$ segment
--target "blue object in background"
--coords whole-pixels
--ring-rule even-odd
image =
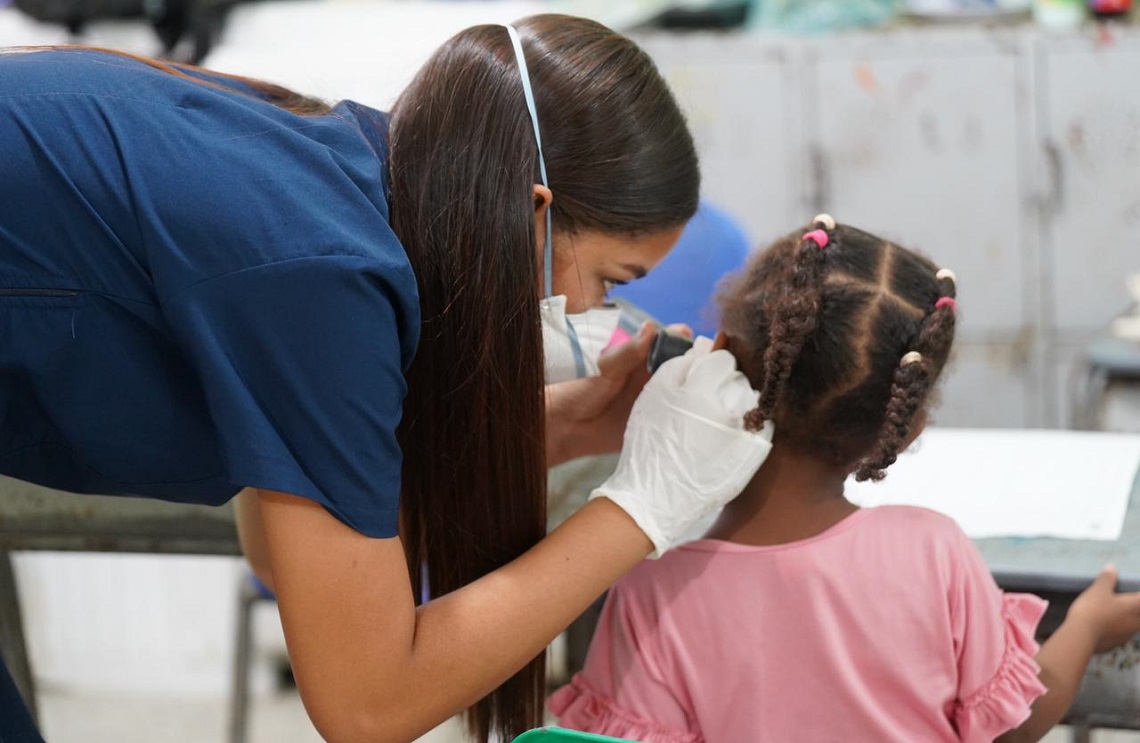
[[[751,248],[743,230],[728,214],[703,200],[674,249],[646,278],[613,289],[609,294],[632,303],[663,324],[686,323],[699,335],[713,336],[717,329],[717,314],[713,300],[718,282],[726,274],[742,266]]]
[[[249,581],[259,597],[266,600],[275,601],[276,599],[275,594],[261,581],[251,572],[249,575]]]

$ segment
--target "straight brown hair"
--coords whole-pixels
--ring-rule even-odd
[[[459,33],[438,50],[396,102],[391,119],[391,220],[417,274],[423,320],[421,343],[411,369],[400,439],[404,455],[401,531],[414,584],[437,596],[459,588],[515,559],[546,535],[546,496],[544,371],[538,299],[542,265],[535,243],[534,184],[540,182],[535,139],[512,46],[504,26],[483,25]],[[630,40],[591,20],[543,14],[516,23],[530,70],[551,192],[554,228],[563,232],[592,231],[636,236],[685,223],[696,210],[699,187],[697,157],[684,118],[650,58]],[[539,656],[467,712],[470,732],[485,741],[495,732],[506,739],[543,722],[544,656]]]

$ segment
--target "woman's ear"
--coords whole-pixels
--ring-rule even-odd
[[[542,222],[545,218],[545,209],[552,205],[553,197],[551,190],[542,184],[534,184],[533,189],[534,208],[536,213],[536,222]]]
[[[545,235],[545,228],[546,212],[550,207],[553,197],[550,189],[540,184],[535,184],[532,189],[535,213],[535,243],[540,262],[544,259]],[[540,281],[539,287],[543,286]]]

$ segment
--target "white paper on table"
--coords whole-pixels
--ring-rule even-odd
[[[922,434],[912,450],[902,454],[881,483],[847,481],[847,496],[862,506],[899,504],[923,506],[953,517],[969,537],[1049,537],[1111,541],[1119,538],[1140,463],[1140,435],[1061,431],[941,429],[933,427]]]

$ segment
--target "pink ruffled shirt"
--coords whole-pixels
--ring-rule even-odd
[[[1031,702],[1046,690],[1037,677],[1035,630],[1047,603],[1032,595],[1002,593],[972,543],[950,518],[912,506],[861,509],[814,538],[782,545],[758,547],[713,540],[697,540],[641,565],[618,583],[608,597],[584,670],[551,697],[550,708],[565,727],[652,743],[727,743],[763,741],[988,741],[1028,718]]]

